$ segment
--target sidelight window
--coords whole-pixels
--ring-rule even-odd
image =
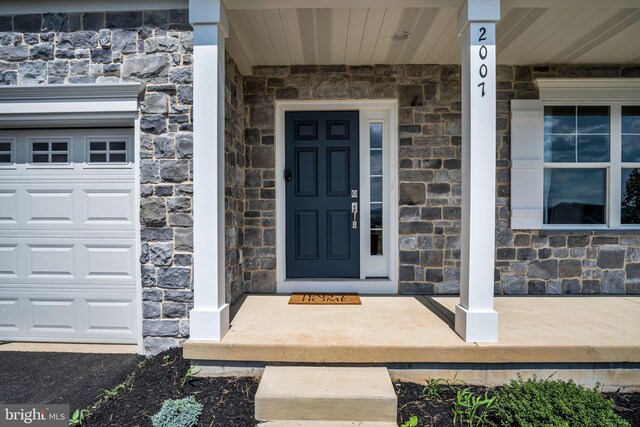
[[[370,255],[383,255],[383,187],[383,155],[382,132],[383,124],[378,122],[372,122],[369,124],[370,142],[369,152],[370,156]]]

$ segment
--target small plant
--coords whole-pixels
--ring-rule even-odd
[[[194,399],[193,395],[189,397],[177,400],[166,400],[163,404],[161,410],[152,417],[152,423],[154,427],[191,427],[197,424],[199,418],[204,407]]]
[[[409,420],[405,421],[400,427],[417,427],[418,425],[418,417],[416,416],[411,416]]]
[[[194,364],[189,367],[181,381],[180,386],[181,390],[185,386],[187,382],[194,378],[194,377],[199,371],[200,370],[196,370],[197,366],[198,365]]]
[[[169,354],[165,354],[163,357],[163,365],[165,365],[165,366],[170,363],[170,359],[171,359]]]
[[[449,389],[452,386],[458,384],[467,384],[463,381],[457,380],[457,373],[453,380],[443,379],[442,378],[426,380],[427,384],[423,389],[422,396],[423,398],[431,400],[441,400],[442,398],[441,394],[445,389]]]
[[[442,386],[449,383],[448,381],[443,379],[427,379],[427,384],[423,389],[422,393],[422,397],[426,399],[432,400],[436,399],[440,401],[441,397]]]
[[[69,424],[71,427],[82,426],[84,423],[90,412],[88,409],[76,409],[71,416],[69,420]]]
[[[587,389],[570,381],[540,379],[534,377],[525,381],[520,377],[498,391],[498,398],[492,418],[497,425],[505,427],[571,427],[575,426],[584,427],[629,427],[629,423],[614,412],[614,404],[599,393],[597,385],[594,389]]]
[[[148,358],[145,358],[143,359],[137,363],[137,368],[140,369],[147,365]]]
[[[454,425],[464,425],[470,427],[480,427],[488,424],[488,416],[493,411],[497,396],[490,397],[486,391],[483,395],[475,395],[470,387],[458,391],[454,402],[453,413],[453,421]]]
[[[131,387],[133,378],[130,376],[122,383],[117,385],[111,389],[103,389],[100,395],[98,396],[100,400],[106,401],[112,398],[116,397],[123,391],[129,390]]]

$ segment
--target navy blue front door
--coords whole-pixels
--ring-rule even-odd
[[[285,118],[285,167],[284,176],[286,183],[286,268],[288,278],[359,278],[359,225],[360,213],[353,214],[354,207],[359,208],[359,158],[358,111],[340,112],[287,112]]]

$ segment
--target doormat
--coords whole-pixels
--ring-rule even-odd
[[[290,298],[288,304],[300,304],[323,305],[329,305],[333,304],[338,305],[360,305],[361,301],[358,294],[342,293],[293,293]]]

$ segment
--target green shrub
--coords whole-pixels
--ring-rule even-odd
[[[166,400],[163,405],[160,411],[152,417],[152,423],[154,427],[191,427],[197,424],[198,420],[204,407],[194,399],[193,395],[189,397],[177,400]]]
[[[521,377],[499,390],[493,417],[497,425],[508,427],[629,427],[629,424],[615,413],[613,403],[605,398],[597,391],[597,387],[592,390],[587,389],[571,381],[551,380],[540,380],[535,377],[524,382]]]

